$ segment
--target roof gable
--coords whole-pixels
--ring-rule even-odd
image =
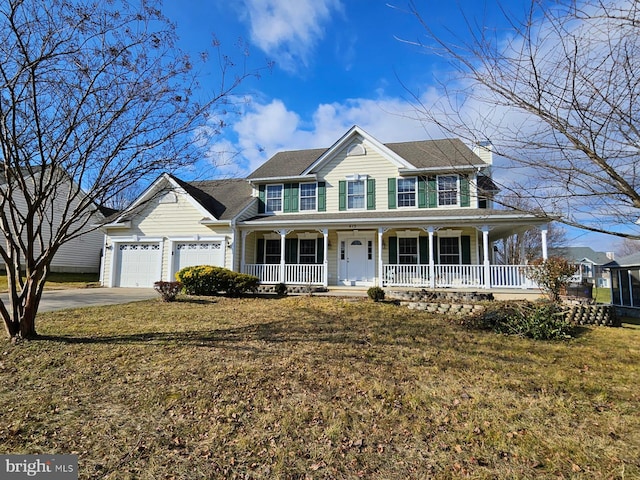
[[[481,159],[459,139],[448,139],[417,141],[383,144],[356,125],[354,126],[329,148],[287,151],[277,153],[247,177],[249,180],[268,179],[278,179],[307,176],[313,176],[315,172],[358,138],[363,139],[397,167],[404,172],[417,171],[427,169],[476,168],[490,165]]]
[[[159,196],[162,192],[173,191],[179,194],[183,194],[189,203],[207,220],[229,221],[235,218],[245,208],[252,202],[251,187],[245,179],[233,179],[195,182],[185,182],[170,174],[165,173],[158,177],[128,208],[112,217],[110,223],[120,223],[128,220],[139,213],[141,209],[151,200]]]
[[[356,125],[349,130],[342,137],[322,154],[318,157],[316,161],[306,169],[304,173],[308,174],[320,168],[324,163],[328,161],[352,142],[359,137],[364,139],[386,157],[400,168],[408,168],[412,165],[394,151],[390,149]]]

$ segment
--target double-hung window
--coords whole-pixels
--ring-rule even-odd
[[[316,253],[317,239],[299,239],[299,264],[313,264],[317,263],[316,258]]]
[[[360,179],[358,180],[348,180],[347,185],[347,209],[365,209],[365,181]]]
[[[266,212],[282,212],[283,200],[283,185],[266,185]]]
[[[316,201],[317,183],[301,183],[300,186],[300,211],[316,211],[317,199]]]
[[[440,264],[447,265],[456,265],[461,263],[460,258],[460,241],[459,237],[439,237],[439,256]]]
[[[277,240],[267,239],[265,243],[265,264],[279,264],[281,257],[281,241]]]
[[[438,197],[438,206],[456,206],[459,204],[458,185],[458,175],[444,175],[437,177]]]
[[[416,180],[415,176],[410,178],[399,178],[397,181],[397,203],[398,207],[416,207]]]
[[[413,265],[418,263],[418,239],[415,237],[398,237],[398,263],[407,265],[409,264]]]

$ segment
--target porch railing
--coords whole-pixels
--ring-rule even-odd
[[[284,269],[284,277],[280,264],[246,264],[244,268],[244,273],[257,276],[262,284],[274,284],[283,283],[289,285],[323,285],[325,276],[324,273],[325,266],[322,264],[285,264]]]
[[[433,283],[430,273],[430,265],[393,265],[388,264],[383,266],[383,286],[396,287],[429,287],[433,284],[436,288],[448,287],[493,288],[535,288],[536,284],[527,278],[526,271],[531,266],[523,265],[488,265],[489,281],[487,285],[484,265],[433,265]]]
[[[428,265],[414,265],[384,264],[382,275],[382,287],[413,287],[428,288],[432,286],[439,288],[445,287],[474,288],[535,288],[536,284],[527,278],[526,273],[530,266],[524,265],[490,265],[486,267],[482,265],[436,265],[432,268]],[[273,284],[284,283],[288,285],[323,285],[325,281],[325,264],[285,264],[283,270],[281,264],[245,264],[244,272],[258,277],[263,284]],[[485,281],[488,272],[489,283]]]

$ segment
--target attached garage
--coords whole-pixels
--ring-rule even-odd
[[[162,249],[159,242],[133,242],[129,243],[115,243],[115,263],[114,286],[121,287],[145,287],[149,288],[153,287],[154,282],[161,280]]]
[[[105,234],[101,272],[101,284],[108,287],[133,287],[152,288],[156,281],[175,281],[175,273],[183,268],[198,265],[211,265],[233,270],[237,261],[235,249],[236,239],[235,220],[243,215],[253,215],[251,208],[257,201],[252,196],[252,188],[245,179],[234,179],[187,183],[167,174],[163,174],[127,209],[116,214],[102,226]]]
[[[174,264],[173,269],[174,273],[185,267],[200,265],[207,265],[225,267],[225,247],[223,239],[214,241],[180,241],[174,243]]]

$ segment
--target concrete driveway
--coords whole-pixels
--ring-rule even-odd
[[[85,288],[81,289],[47,290],[44,292],[40,303],[39,312],[95,306],[121,304],[150,299],[155,298],[159,298],[159,294],[151,288]],[[2,293],[0,296],[3,302],[8,302],[8,297],[6,293]]]

